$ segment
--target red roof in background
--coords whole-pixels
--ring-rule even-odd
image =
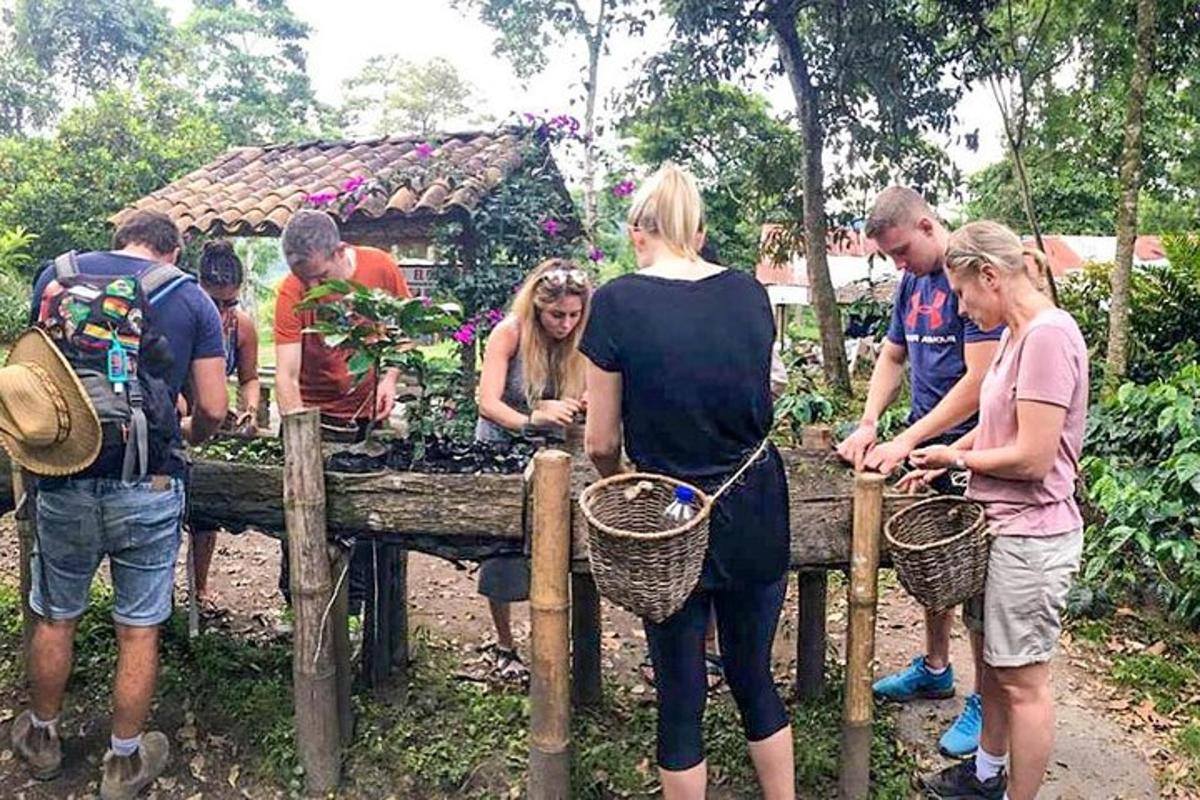
[[[1043,236],[1043,241],[1046,248],[1046,254],[1050,264],[1051,270],[1055,277],[1061,277],[1069,271],[1082,268],[1085,262],[1067,243],[1057,236]],[[1022,241],[1026,248],[1036,249],[1036,242],[1032,237]]]
[[[1135,241],[1134,253],[1136,258],[1141,261],[1156,261],[1166,259],[1166,254],[1159,236],[1145,235],[1147,236],[1138,236]]]

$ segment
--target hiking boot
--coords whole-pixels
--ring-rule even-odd
[[[11,730],[12,747],[18,756],[26,762],[32,777],[41,781],[47,781],[58,777],[61,772],[62,756],[61,741],[54,726],[39,729],[33,726],[33,712],[27,709],[14,720]]]
[[[169,757],[169,740],[165,734],[154,731],[143,734],[139,749],[132,756],[118,757],[109,749],[104,758],[100,794],[101,800],[132,800],[143,789],[153,782],[164,770]]]
[[[961,758],[971,755],[977,750],[982,727],[982,712],[981,697],[977,692],[967,696],[963,710],[939,741],[939,749],[942,754],[951,758]]]
[[[1003,770],[995,776],[981,783],[976,776],[975,758],[970,758],[932,775],[921,778],[920,783],[926,797],[941,800],[1003,800],[1006,794],[1007,778]]]
[[[955,693],[953,669],[949,666],[940,675],[931,674],[926,666],[924,656],[915,657],[909,667],[879,680],[873,686],[874,695],[879,699],[895,702],[905,702],[915,699],[944,699],[952,697]]]

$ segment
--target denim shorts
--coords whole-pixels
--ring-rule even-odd
[[[87,609],[90,585],[103,557],[109,557],[114,593],[114,621],[127,626],[148,627],[161,624],[171,616],[175,565],[185,507],[185,490],[181,479],[154,476],[132,485],[117,480],[92,478],[57,480],[39,486],[37,497],[37,538],[31,563],[30,607],[39,615],[52,620],[73,620]]]

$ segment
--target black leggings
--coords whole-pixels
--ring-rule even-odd
[[[705,661],[705,636],[710,607],[715,609],[723,664],[727,680],[740,712],[746,737],[751,743],[768,738],[788,725],[787,714],[775,688],[770,665],[771,649],[786,591],[787,575],[772,583],[752,585],[736,589],[709,592],[696,590],[681,609],[662,624],[644,623],[654,668],[658,700],[657,757],[660,768],[676,771],[692,768],[704,760],[703,718],[707,695],[707,681]]]

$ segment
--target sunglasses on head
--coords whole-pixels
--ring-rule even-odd
[[[550,271],[543,275],[540,280],[547,283],[552,286],[559,287],[568,284],[584,289],[587,285],[587,275],[583,270],[575,269],[558,268]]]

